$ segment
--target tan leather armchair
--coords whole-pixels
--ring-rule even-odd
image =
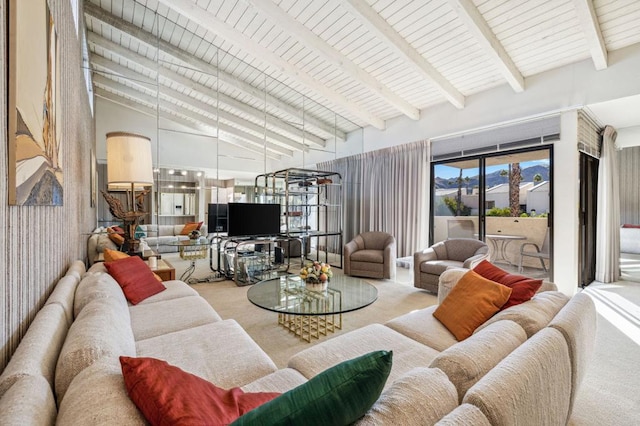
[[[345,275],[373,278],[379,278],[390,279],[395,277],[396,269],[396,239],[391,235],[384,232],[363,232],[355,237],[355,238],[344,246],[344,271]]]
[[[438,293],[438,284],[441,273],[445,271],[450,267],[471,269],[483,260],[489,258],[489,253],[488,246],[482,241],[474,239],[460,238],[454,238],[439,242],[424,250],[414,253],[414,286],[425,289],[436,294]]]

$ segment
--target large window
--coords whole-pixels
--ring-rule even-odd
[[[432,183],[430,239],[432,243],[451,238],[471,238],[485,240],[489,246],[492,261],[513,272],[520,271],[528,275],[549,277],[552,268],[550,251],[551,243],[550,216],[552,212],[552,182],[551,169],[552,147],[547,147],[540,149],[529,149],[503,152],[464,158],[455,158],[432,163]]]

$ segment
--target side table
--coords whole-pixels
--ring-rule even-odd
[[[158,259],[157,263],[157,267],[153,268],[150,268],[153,272],[157,274],[163,281],[176,280],[175,273],[175,268],[166,260]]]

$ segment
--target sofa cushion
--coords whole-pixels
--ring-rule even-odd
[[[314,377],[307,382],[262,405],[237,419],[232,425],[279,424],[322,425],[346,425],[352,423],[364,415],[378,398],[384,386],[392,366],[392,352],[380,350],[338,364]]]
[[[105,234],[99,234],[97,237],[96,249],[98,253],[103,253],[104,249],[107,248],[115,250],[119,249],[118,248],[118,246],[109,238],[108,234],[104,233]]]
[[[0,399],[0,424],[4,426],[15,426],[32,425],[45,426],[49,425],[53,426],[56,422],[57,409],[51,386],[43,376],[24,376],[15,382]]]
[[[229,388],[242,386],[277,370],[275,364],[235,320],[224,320],[147,339],[136,342],[137,356],[159,358],[188,372],[203,378],[222,388]]]
[[[535,279],[520,275],[515,274],[511,274],[504,270],[492,264],[486,260],[482,260],[473,270],[478,274],[490,280],[507,286],[513,290],[509,299],[503,306],[501,310],[520,304],[530,299],[538,290],[542,286],[543,279]]]
[[[199,296],[198,292],[182,281],[176,280],[171,280],[169,281],[164,281],[163,284],[166,288],[166,290],[145,299],[135,306],[139,306],[178,298],[194,296]]]
[[[260,378],[241,387],[244,392],[275,392],[284,393],[308,381],[301,373],[294,369],[290,368],[283,368]]]
[[[352,261],[374,263],[384,263],[384,255],[382,250],[370,250],[364,249],[366,250],[360,250],[355,252],[351,254],[350,259]]]
[[[434,305],[429,307],[411,312],[395,318],[384,324],[386,326],[416,341],[432,348],[439,352],[445,350],[458,342],[453,334],[438,320],[432,314],[438,306]]]
[[[146,298],[158,293],[166,289],[164,285],[156,279],[146,263],[140,258],[136,256],[125,258],[110,262],[106,262],[104,266],[108,269],[109,274],[113,276],[121,287],[128,301],[135,305]]]
[[[380,349],[393,351],[393,366],[387,383],[387,387],[399,377],[415,367],[422,366],[427,367],[437,355],[437,351],[419,343],[391,329],[380,324],[372,324],[347,333],[339,335],[299,352],[288,360],[288,367],[296,369],[306,377],[310,378],[319,374],[323,371],[341,362]]]
[[[227,425],[245,413],[280,395],[279,393],[246,393],[237,387],[229,390],[222,389],[207,381],[160,360],[152,358],[142,358],[120,357],[125,386],[130,397],[152,425],[175,424]]]
[[[56,425],[61,426],[71,426],[84,425],[101,426],[124,425],[137,425],[144,426],[148,425],[145,419],[127,394],[118,357],[114,356],[108,359],[101,360],[86,368],[77,375],[69,387],[64,397],[59,404],[59,410]]]
[[[85,264],[83,261],[77,260],[73,262],[72,263],[66,273],[65,276],[73,276],[79,281],[86,270]]]
[[[48,382],[51,389],[53,389],[57,359],[66,337],[69,326],[64,310],[59,304],[50,304],[45,306],[38,312],[4,370],[0,376],[0,398],[14,384],[24,376],[41,376]]]
[[[488,419],[487,419],[479,408],[470,404],[462,404],[435,424],[437,426],[457,426],[462,425],[485,426],[492,426]]]
[[[119,355],[135,356],[135,344],[131,327],[128,308],[119,301],[110,298],[94,299],[84,307],[70,328],[58,359],[55,374],[55,388],[58,401],[62,399],[71,382],[77,374],[100,359],[107,358],[117,361]]]
[[[442,371],[430,368],[417,368],[409,371],[397,379],[385,390],[367,413],[354,424],[358,426],[371,425],[426,425],[433,424],[443,416],[453,410],[457,405],[457,398],[455,389]]]
[[[464,275],[438,308],[432,314],[460,341],[465,339],[471,335],[475,329],[500,310],[501,306],[508,300],[512,290],[507,287],[484,278],[470,270]]]
[[[571,373],[568,347],[560,331],[546,327],[516,349],[468,390],[462,402],[476,405],[492,425],[512,425],[525,423],[532,425],[564,425],[567,421],[571,388]]]
[[[221,321],[221,317],[216,313],[206,300],[199,296],[189,296],[153,303],[144,304],[130,307],[131,325],[135,340],[137,341],[214,322]]]
[[[91,271],[101,269],[92,267],[85,275],[78,285],[75,293],[74,310],[74,317],[77,318],[80,313],[87,304],[96,299],[100,299],[109,298],[114,300],[121,304],[124,309],[127,305],[127,301],[121,288],[112,276],[105,272],[93,272]],[[100,267],[105,270],[101,262]]]
[[[526,333],[520,326],[511,321],[499,321],[489,326],[459,343],[443,351],[433,361],[429,367],[440,369],[445,373],[456,388],[459,402],[461,402],[467,390],[500,362],[504,358],[527,339]]]
[[[531,300],[499,312],[475,330],[478,331],[494,322],[502,320],[512,320],[522,327],[529,338],[546,326],[567,302],[570,298],[561,292],[549,291],[536,294]]]
[[[420,263],[420,271],[424,273],[435,275],[440,275],[450,267],[457,268],[463,268],[463,262],[452,260],[434,260]]]

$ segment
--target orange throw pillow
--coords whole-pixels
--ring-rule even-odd
[[[203,223],[204,222],[189,222],[184,225],[180,235],[189,235],[190,232],[195,230],[199,230]]]
[[[116,280],[121,287],[125,296],[129,302],[135,305],[147,298],[165,290],[166,288],[162,283],[158,281],[145,262],[137,255],[109,262],[105,262],[105,266],[110,275]]]
[[[123,245],[125,240],[123,236],[116,230],[108,226],[107,231],[109,239],[119,246]]]
[[[136,358],[119,356],[126,389],[131,399],[140,410],[151,425],[228,425],[243,414],[280,395],[279,393],[245,393],[239,388],[224,390],[205,380],[171,365],[164,361],[152,358]]]
[[[433,314],[460,342],[472,335],[475,329],[492,317],[508,300],[512,290],[504,285],[496,283],[481,276],[473,271],[468,271],[457,283]]]
[[[483,277],[506,286],[512,289],[511,295],[508,301],[502,306],[501,310],[523,303],[531,299],[542,285],[542,279],[535,279],[521,275],[511,274],[504,270],[485,260],[483,260],[472,270]]]

